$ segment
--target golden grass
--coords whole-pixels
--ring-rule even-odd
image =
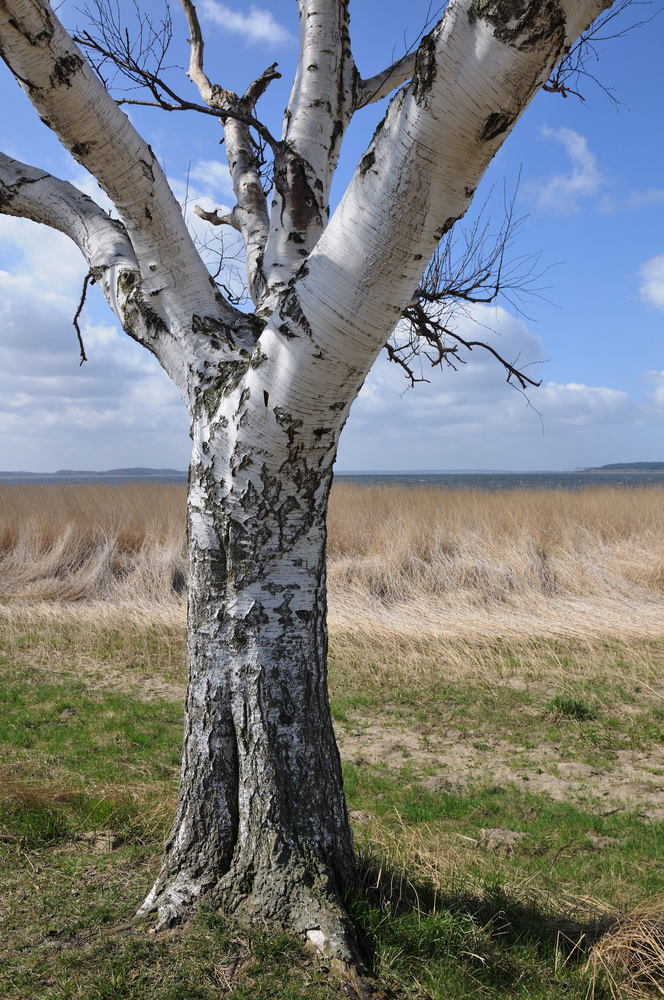
[[[471,490],[372,488],[335,484],[330,503],[328,565],[331,628],[408,634],[592,634],[661,635],[664,606],[664,491],[659,488],[595,488],[582,491],[518,490],[500,493]],[[0,599],[6,608],[27,602],[75,602],[107,617],[117,611],[181,621],[185,606],[184,485],[133,483],[124,485],[0,486]]]
[[[152,483],[132,483],[117,487],[103,484],[47,486],[0,486],[0,598],[16,600],[74,602],[102,601],[142,608],[181,602],[186,586],[185,518],[186,492],[183,486]]]
[[[603,935],[590,952],[587,968],[591,973],[593,986],[591,997],[595,996],[594,984],[599,981],[607,984],[614,1000],[638,1000],[647,996],[664,996],[664,900],[655,898],[631,912],[628,916],[617,919],[607,933]]]

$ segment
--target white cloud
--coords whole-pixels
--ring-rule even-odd
[[[338,464],[339,470],[418,469],[565,469],[619,460],[616,456],[657,450],[664,423],[664,373],[647,373],[652,390],[645,403],[635,402],[626,391],[608,386],[587,385],[571,380],[566,383],[550,381],[523,394],[506,384],[504,371],[492,356],[476,347],[457,372],[447,368],[424,371],[430,381],[407,390],[403,374],[382,355],[357,399],[341,440]],[[525,324],[503,311],[480,307],[473,311],[482,328],[473,330],[471,318],[465,319],[458,330],[466,338],[485,340],[512,363],[518,357],[522,365],[543,359],[542,341]],[[545,373],[544,368],[530,367],[525,370],[535,378]]]
[[[276,21],[270,11],[251,5],[247,14],[233,10],[225,5],[214,0],[201,0],[200,9],[204,19],[217,25],[231,33],[241,35],[249,44],[262,44],[268,47],[274,47],[286,45],[293,41],[293,37],[290,32]]]
[[[639,269],[641,282],[639,291],[642,299],[658,309],[664,309],[664,253],[646,261]]]
[[[26,289],[34,284],[40,297],[53,301],[74,294],[77,287],[79,297],[83,278],[87,269],[82,255],[74,243],[66,236],[45,226],[23,219],[0,215],[0,248],[6,270],[2,281],[17,286],[21,283]]]
[[[596,196],[607,182],[599,169],[594,155],[589,149],[585,137],[566,127],[555,129],[544,127],[539,131],[542,139],[562,145],[571,163],[571,170],[527,185],[525,190],[536,198],[538,208],[564,214],[573,213],[579,209],[579,199]]]
[[[232,182],[228,165],[215,160],[198,160],[189,170],[190,179],[200,182],[203,191],[207,194],[222,191],[226,194],[232,195]]]
[[[80,367],[77,338],[72,322],[79,301],[86,265],[74,244],[57,233],[25,221],[0,216],[0,250],[8,270],[0,271],[0,468],[52,471],[64,467],[100,469],[131,465],[186,467],[189,448],[186,411],[178,394],[153,357],[108,320],[110,314],[98,288],[90,289],[81,324],[88,362]],[[105,321],[95,321],[92,315],[102,309]]]
[[[621,390],[599,386],[588,386],[578,383],[561,384],[549,382],[537,391],[534,401],[544,420],[552,426],[586,426],[599,423],[604,425],[627,420],[634,414],[635,407],[627,393]]]
[[[650,390],[648,394],[650,402],[655,409],[664,411],[664,371],[651,370],[643,373],[643,378],[649,386]]]

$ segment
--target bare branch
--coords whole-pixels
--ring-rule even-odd
[[[218,216],[219,208],[211,212],[203,209],[197,204],[194,208],[195,215],[214,226],[229,225],[240,231],[240,226],[234,218],[232,213],[229,215]]]
[[[249,85],[243,96],[242,101],[249,109],[253,109],[260,98],[265,92],[270,83],[275,80],[281,78],[281,73],[277,71],[277,63],[273,63],[263,72],[259,78]]]
[[[649,17],[634,21],[625,27],[613,30],[612,22],[628,8],[651,6],[650,0],[619,0],[584,32],[564,56],[543,88],[547,92],[560,94],[564,98],[573,95],[584,101],[581,87],[584,79],[592,81],[616,104],[621,103],[615,95],[612,88],[604,84],[589,68],[591,64],[599,61],[600,53],[598,46],[604,42],[623,37],[630,32],[649,23],[662,12],[664,8],[660,7]]]
[[[138,2],[134,0],[134,26],[131,34],[124,25],[118,0],[92,0],[84,7],[83,13],[99,34],[95,38],[87,31],[74,35],[75,41],[91,52],[91,62],[108,89],[117,87],[118,69],[121,76],[135,84],[141,86],[143,76],[158,78],[166,69],[173,68],[166,65],[166,55],[172,40],[172,22],[168,2],[164,6],[164,17],[156,23],[149,13],[140,9]],[[107,65],[114,74],[111,79],[105,79]]]
[[[0,44],[3,57],[12,71],[24,84],[27,95],[41,117],[75,158],[95,177],[112,202],[121,218],[140,264],[146,291],[160,295],[160,307],[165,318],[176,309],[180,290],[195,281],[201,288],[200,307],[204,313],[232,323],[237,315],[210,286],[207,270],[193,244],[178,204],[153,152],[118,107],[45,0],[2,0],[5,13],[0,32]],[[21,30],[21,25],[37,21],[44,27],[34,36]]]
[[[78,321],[84,306],[87,292],[88,284],[91,280],[94,282],[93,272],[89,271],[84,278],[82,292],[78,307],[73,319],[73,324],[77,333],[80,350],[80,365],[87,361],[82,335]]]
[[[359,109],[386,97],[390,92],[412,77],[416,60],[416,52],[409,52],[399,60],[382,72],[366,80],[360,80],[356,87],[356,97],[355,108]]]
[[[265,287],[263,257],[269,230],[269,218],[266,196],[262,186],[260,172],[260,157],[256,156],[257,148],[251,137],[250,127],[254,127],[263,141],[268,143],[274,151],[279,145],[265,127],[251,114],[257,101],[271,81],[279,77],[275,65],[270,66],[247,90],[242,100],[233,93],[212,85],[203,68],[204,43],[196,10],[191,0],[181,0],[190,33],[190,62],[188,75],[197,87],[204,101],[218,112],[224,128],[227,157],[237,204],[233,211],[231,224],[241,232],[245,243],[247,278],[251,295],[255,304],[260,303]],[[197,215],[203,212],[196,206]],[[212,224],[219,225],[223,219]]]
[[[214,90],[210,81],[203,69],[203,63],[204,43],[197,14],[193,3],[189,0],[180,0],[186,18],[190,34],[190,60],[188,75],[199,91],[204,101],[209,104],[214,98]]]
[[[515,194],[506,204],[503,222],[495,235],[490,232],[490,218],[485,218],[488,198],[470,230],[459,233],[451,231],[435,252],[420,286],[403,314],[404,322],[400,323],[386,348],[390,360],[400,365],[411,383],[426,380],[421,368],[423,358],[433,367],[445,364],[453,368],[465,362],[459,353],[460,346],[469,350],[480,347],[490,352],[505,368],[508,382],[514,381],[522,389],[541,384],[525,374],[523,367],[510,362],[485,341],[464,339],[457,331],[458,318],[465,316],[476,322],[470,307],[479,304],[491,304],[502,296],[520,313],[524,296],[540,295],[534,283],[542,276],[535,270],[540,255],[510,257],[510,253],[524,220],[514,215]]]

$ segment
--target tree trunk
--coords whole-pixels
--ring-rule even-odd
[[[355,879],[354,850],[327,693],[326,519],[337,433],[331,449],[314,442],[313,454],[292,443],[297,432],[283,418],[271,453],[241,430],[247,420],[246,389],[241,395],[232,433],[219,418],[200,413],[193,425],[194,453],[189,473],[188,540],[190,562],[188,676],[183,756],[178,805],[159,876],[140,913],[158,910],[158,927],[180,920],[202,897],[249,920],[259,919],[306,936],[322,955],[357,964],[352,929],[342,903],[343,888]]]

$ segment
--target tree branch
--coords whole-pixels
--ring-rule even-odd
[[[78,321],[84,307],[87,293],[88,285],[91,280],[94,282],[94,277],[91,270],[86,275],[84,279],[80,301],[73,319],[73,324],[76,330],[80,351],[80,365],[87,361],[82,335]]]
[[[265,255],[265,269],[268,285],[275,293],[285,287],[317,242],[329,219],[329,195],[343,136],[353,115],[353,88],[357,75],[350,45],[348,6],[347,0],[299,0],[300,29],[298,67],[284,119],[282,148],[274,157],[274,210],[271,216],[270,234]]]
[[[415,67],[416,53],[412,52],[405,55],[385,70],[378,74],[366,80],[360,80],[356,85],[355,109],[359,109],[384,98],[396,88],[411,78]]]
[[[144,293],[154,297],[152,309],[160,310],[164,324],[182,308],[195,286],[198,309],[205,314],[233,323],[237,314],[210,285],[208,273],[190,237],[179,206],[150,147],[141,138],[90,67],[45,0],[0,0],[0,52],[40,115],[74,157],[92,173],[115,206],[125,226],[141,270]]]
[[[0,213],[31,220],[62,232],[76,243],[89,267],[89,275],[101,289],[111,308],[128,334],[160,357],[154,334],[142,311],[131,306],[140,277],[140,268],[131,241],[122,223],[109,217],[94,201],[71,184],[54,177],[45,171],[20,162],[0,153]],[[78,322],[84,299],[83,295],[74,320],[74,325],[80,337]],[[85,360],[83,347],[81,342],[81,358]]]
[[[618,0],[584,32],[566,53],[542,89],[548,92],[560,94],[564,98],[571,95],[585,101],[580,89],[583,79],[593,81],[616,105],[621,103],[613,92],[613,88],[606,86],[589,70],[589,63],[599,61],[598,45],[609,40],[622,37],[629,32],[647,24],[660,14],[663,8],[659,7],[651,16],[633,22],[626,27],[618,30],[609,29],[609,25],[628,8],[650,6],[650,0]]]
[[[507,371],[509,381],[515,380],[523,390],[528,385],[539,385],[485,342],[465,339],[456,330],[459,317],[466,316],[477,325],[477,317],[469,310],[469,306],[495,303],[501,298],[506,299],[518,314],[526,297],[540,296],[535,284],[542,275],[536,269],[540,254],[511,256],[511,252],[517,240],[525,218],[515,218],[515,203],[519,183],[509,202],[505,196],[502,222],[494,234],[490,229],[491,221],[486,212],[491,195],[480,209],[473,226],[459,231],[459,223],[437,247],[418,289],[403,314],[403,322],[399,324],[386,348],[390,360],[402,367],[411,383],[426,380],[415,372],[423,357],[434,367],[445,363],[454,368],[457,363],[465,363],[459,354],[459,345],[469,350],[480,346],[492,353]]]

